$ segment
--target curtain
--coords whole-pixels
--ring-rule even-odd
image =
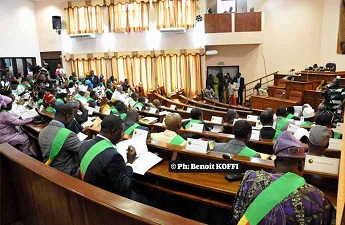
[[[110,32],[122,32],[143,31],[148,30],[149,26],[149,2],[135,2],[131,3],[123,3],[125,4],[120,3],[116,5],[108,5],[109,16],[109,20]]]
[[[196,18],[197,10],[197,0],[160,0],[153,3],[156,13],[156,17],[157,29],[166,28],[181,27],[189,29],[194,27]]]
[[[202,85],[201,58],[203,49],[193,49],[191,50],[180,50],[162,51],[122,53],[105,53],[73,55],[64,55],[65,61],[71,61],[71,71],[77,73],[80,77],[84,77],[86,73],[93,69],[97,75],[104,75],[105,81],[112,75],[119,81],[123,81],[128,78],[129,83],[134,85],[143,84],[144,92],[146,94],[157,86],[164,86],[165,92],[169,95],[177,89],[183,88],[187,96],[194,96],[201,93]]]
[[[104,32],[103,23],[104,25],[103,16],[103,6],[97,5],[95,6],[91,6],[69,7],[65,9],[66,13],[66,29],[68,34],[93,33],[102,33]]]

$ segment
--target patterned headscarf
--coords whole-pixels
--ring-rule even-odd
[[[9,104],[12,102],[12,98],[2,95],[0,95],[0,108],[6,108],[8,105]]]
[[[49,104],[55,100],[55,96],[49,92],[48,92],[44,95],[43,100],[43,101],[45,104]]]

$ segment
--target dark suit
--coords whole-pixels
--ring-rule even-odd
[[[130,195],[132,179],[133,171],[132,167],[126,165],[125,161],[115,148],[109,148],[97,155],[91,162],[84,176],[84,181],[88,183],[92,184],[98,187],[123,196],[127,197]],[[89,149],[94,145],[100,141],[105,139],[97,136],[93,139],[83,143],[80,148],[79,157],[80,161]]]
[[[238,84],[238,79],[240,79],[238,92],[237,104],[242,105],[243,103],[243,98],[244,86],[245,86],[244,82],[244,78],[242,77],[237,77],[236,83],[237,82]]]
[[[86,79],[91,81],[92,85],[93,83],[93,88],[98,87],[98,86],[100,82],[98,76],[96,75],[93,76],[89,75]]]
[[[259,139],[268,139],[273,140],[274,136],[275,136],[276,130],[274,128],[270,127],[262,127],[260,131],[259,137],[261,138]]]

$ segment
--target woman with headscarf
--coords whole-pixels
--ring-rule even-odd
[[[48,92],[44,95],[43,100],[43,104],[45,108],[45,111],[55,114],[56,112],[55,108],[54,108],[56,103],[56,99],[54,95],[49,92]]]
[[[16,126],[21,126],[32,121],[34,118],[23,119],[25,120],[15,118],[15,117],[7,111],[11,111],[13,99],[11,98],[0,94],[0,110],[1,108],[0,115],[0,143],[8,143],[21,151],[26,154],[33,156],[38,156],[37,151],[37,147],[31,143],[29,138],[27,134],[21,132],[16,129]]]

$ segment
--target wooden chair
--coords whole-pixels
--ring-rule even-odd
[[[283,89],[276,89],[275,92],[274,97],[280,98],[282,95],[284,91],[285,93],[285,90]]]
[[[303,92],[295,91],[291,91],[289,97],[290,100],[295,100],[298,102],[295,104],[301,105],[302,101],[303,94],[301,93]]]

